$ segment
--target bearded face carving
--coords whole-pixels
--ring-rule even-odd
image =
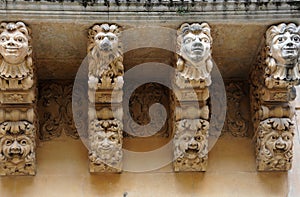
[[[90,138],[90,148],[91,150],[90,155],[90,159],[95,165],[99,165],[104,164],[111,167],[119,169],[122,157],[122,123],[117,120],[95,120],[91,122],[90,131],[91,131]]]
[[[257,153],[258,157],[257,158],[258,166],[259,170],[289,170],[291,166],[292,154],[293,142],[293,138],[294,134],[293,131],[294,127],[290,119],[286,118],[272,118],[261,122],[259,128],[257,143]]]
[[[174,164],[174,171],[201,171],[205,170],[208,150],[208,143],[207,139],[208,135],[208,129],[209,125],[208,121],[199,119],[192,119],[188,120],[187,119],[176,122],[176,131],[174,139],[174,150],[175,148],[174,155],[175,159]]]
[[[24,175],[28,174],[32,175],[35,173],[34,169],[35,159],[35,155],[34,151],[35,147],[35,129],[34,125],[26,121],[20,121],[16,122],[3,122],[0,126],[0,173],[3,175],[7,174],[14,175],[14,174],[18,175],[19,174]]]
[[[267,46],[266,48],[268,56],[266,60],[268,66],[267,70],[267,74],[270,74],[273,78],[283,80],[300,80],[299,66],[300,36],[300,27],[292,23],[288,24],[283,23],[276,26],[272,26],[267,30],[266,35],[266,40]]]
[[[177,52],[179,56],[177,62],[177,78],[179,78],[176,82],[179,87],[184,88],[185,86],[183,81],[188,80],[193,86],[197,86],[200,81],[204,81],[208,87],[211,84],[210,73],[212,69],[213,65],[211,58],[211,54],[212,38],[210,34],[210,26],[206,23],[200,23],[189,24],[185,23],[180,27],[178,31],[177,46]]]
[[[97,89],[98,88],[102,89],[121,88],[123,84],[123,78],[122,78],[124,71],[123,63],[123,58],[121,50],[121,46],[119,40],[119,34],[120,28],[116,25],[102,24],[100,25],[96,25],[91,28],[89,32],[89,43],[88,47],[89,59],[89,87],[93,89]]]

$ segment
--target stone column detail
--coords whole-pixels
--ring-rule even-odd
[[[31,32],[29,28],[22,22],[2,22],[0,25],[0,86],[1,91],[0,92],[0,175],[35,175],[36,169],[36,161],[35,156],[37,124],[36,107],[36,82],[34,68],[32,61],[32,55]]]
[[[295,100],[296,92],[294,86],[299,84],[300,80],[299,64],[300,36],[300,27],[293,23],[282,23],[280,24],[271,26],[266,32],[266,45],[261,54],[258,62],[251,74],[251,92],[252,118],[254,125],[256,148],[256,157],[257,169],[260,171],[279,171],[291,169],[293,154],[293,140],[295,123],[294,116],[294,111],[293,107],[289,105],[289,101]]]
[[[210,114],[209,97],[209,90],[208,88],[211,84],[211,72],[213,65],[211,54],[212,52],[212,38],[210,32],[210,26],[206,23],[195,23],[191,24],[185,23],[178,29],[177,46],[177,58],[175,75],[173,85],[176,95],[175,121],[174,154],[174,158],[173,167],[175,172],[184,171],[206,171],[208,154],[208,134]]]
[[[124,82],[123,79],[124,72],[123,61],[123,55],[121,49],[121,45],[119,38],[120,27],[114,24],[96,24],[89,31],[88,56],[89,67],[88,74],[88,83],[89,89],[88,93],[89,101],[89,116],[89,134],[90,150],[89,154],[90,164],[90,172],[122,172],[122,153],[123,125],[122,120],[123,116],[122,101],[123,92],[122,90]]]

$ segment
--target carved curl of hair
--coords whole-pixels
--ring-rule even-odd
[[[189,33],[198,34],[203,33],[207,35],[208,36],[211,43],[212,45],[213,40],[211,36],[210,27],[208,24],[208,23],[203,22],[205,23],[198,24],[200,23],[194,23],[190,24],[186,23],[182,24],[180,28],[178,29],[177,34],[177,53],[181,54],[180,53],[180,50],[182,42],[184,36]]]

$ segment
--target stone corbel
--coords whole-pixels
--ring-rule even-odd
[[[177,32],[177,58],[175,74],[173,84],[174,91],[177,97],[175,102],[175,117],[174,158],[173,167],[175,172],[186,171],[206,171],[208,154],[208,132],[210,115],[209,96],[209,90],[208,88],[211,84],[211,73],[213,65],[211,54],[212,50],[212,38],[210,34],[210,26],[206,23],[192,23],[194,24],[183,23]]]
[[[88,57],[89,64],[88,79],[88,92],[89,108],[88,112],[89,124],[88,132],[89,136],[89,148],[90,172],[122,172],[122,156],[123,126],[122,122],[123,116],[122,101],[123,93],[122,89],[124,84],[123,77],[124,73],[123,60],[123,55],[121,49],[121,43],[119,40],[119,33],[122,28],[114,24],[98,24],[100,25],[95,25],[89,30]]]
[[[36,167],[35,151],[36,145],[37,122],[36,109],[36,82],[32,57],[31,32],[29,28],[22,22],[2,22],[0,25],[0,90],[1,88],[0,97],[0,175],[35,175]]]
[[[294,111],[293,107],[289,105],[289,101],[295,100],[296,94],[294,86],[300,84],[299,60],[300,62],[300,27],[293,23],[283,23],[271,26],[266,33],[266,45],[260,56],[259,61],[251,75],[251,86],[250,90],[252,93],[251,103],[252,107],[252,118],[254,126],[256,146],[256,157],[257,169],[260,171],[279,171],[291,169],[293,154],[294,118]]]

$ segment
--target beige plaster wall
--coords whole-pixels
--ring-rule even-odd
[[[88,171],[88,167],[87,150],[80,140],[74,140],[64,136],[54,140],[40,143],[37,150],[37,160],[38,164],[37,175],[33,177],[0,177],[0,197],[26,196],[30,197],[53,196],[70,196],[75,197],[92,196],[116,196],[120,197],[125,196],[129,197],[152,196],[234,196],[297,196],[300,192],[300,186],[296,184],[300,182],[300,148],[298,134],[295,138],[295,159],[293,169],[289,173],[281,172],[257,173],[255,167],[254,147],[250,138],[237,138],[233,137],[229,134],[225,134],[219,140],[213,149],[209,152],[209,163],[207,172],[203,173],[173,173],[170,165],[156,171],[141,173],[135,173],[125,172],[121,174],[111,174],[91,175]]]

